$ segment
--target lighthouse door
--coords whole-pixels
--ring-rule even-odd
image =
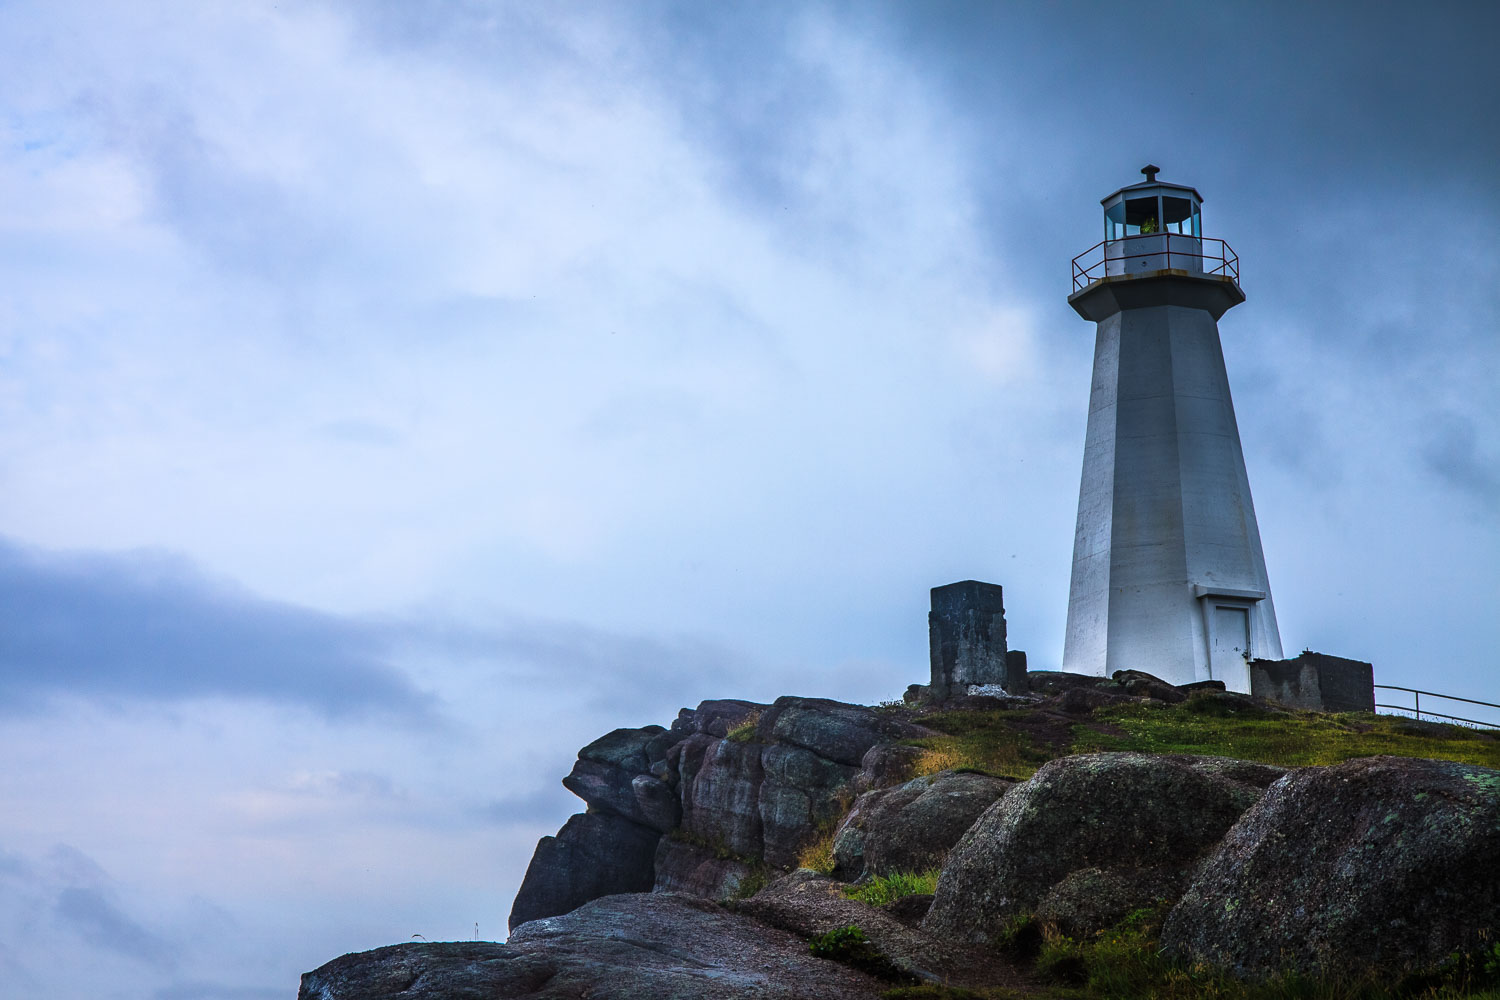
[[[1213,642],[1210,668],[1212,678],[1228,681],[1244,675],[1246,657],[1250,650],[1249,609],[1245,607],[1215,605],[1213,611]]]

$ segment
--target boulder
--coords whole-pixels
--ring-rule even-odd
[[[761,855],[767,863],[784,868],[796,866],[801,850],[830,831],[853,801],[852,782],[859,769],[829,760],[809,750],[794,746],[775,745],[765,748],[760,757],[764,778],[759,796],[762,842]]]
[[[626,892],[649,892],[654,882],[654,859],[659,833],[615,815],[590,813],[573,815],[555,837],[541,838],[515,899],[509,919],[512,930],[526,921],[566,913],[587,901],[603,895]]]
[[[1392,975],[1433,965],[1451,954],[1490,946],[1500,917],[1500,771],[1454,762],[1375,756],[1292,772],[1271,786],[1265,797],[1230,830],[1166,920],[1161,939],[1168,954],[1217,965],[1244,976],[1267,976],[1288,968],[1310,975]]]
[[[1057,671],[1032,671],[1028,673],[1029,692],[1033,695],[1052,696],[1075,687],[1118,689],[1112,680],[1099,675],[1088,675]]]
[[[849,925],[859,926],[869,941],[902,973],[919,981],[964,986],[1015,985],[1014,973],[1006,963],[996,961],[993,957],[933,936],[884,910],[844,896],[842,884],[815,872],[803,868],[775,880],[750,899],[732,905],[736,912],[748,914],[767,924],[809,938]]]
[[[752,866],[724,852],[670,837],[663,837],[656,848],[654,892],[681,892],[721,902],[735,898],[755,871]]]
[[[924,929],[979,944],[992,940],[1011,918],[1035,912],[1051,890],[1073,873],[1085,868],[1183,870],[1207,852],[1285,769],[1223,758],[1133,753],[1101,753],[1055,759],[1043,765],[1030,780],[1015,786],[985,811],[954,847],[942,872]],[[1130,905],[1148,905],[1155,897],[1148,895]]]
[[[983,812],[1015,783],[1008,780],[975,773],[959,773],[948,770],[915,778],[897,787],[870,791],[860,796],[836,831],[833,850],[838,876],[848,879],[899,872],[920,872],[941,866],[951,848]]]
[[[1042,706],[1069,715],[1087,715],[1100,708],[1123,704],[1137,703],[1140,699],[1124,694],[1121,688],[1108,689],[1081,685],[1067,688],[1045,700]]]
[[[343,956],[303,976],[298,1000],[573,1000],[584,996],[597,1000],[743,1000],[875,1000],[888,985],[841,965],[812,957],[804,940],[696,898],[675,893],[601,897],[566,915],[531,922],[516,928],[507,944],[471,942],[399,945]]]
[[[761,757],[764,747],[757,743],[715,739],[701,734],[689,738],[676,748],[680,780],[678,788],[682,810],[681,828],[690,835],[707,843],[721,844],[732,853],[749,858],[760,857],[762,852],[761,786],[763,781]]]
[[[1125,694],[1137,697],[1147,697],[1167,703],[1179,703],[1187,699],[1187,694],[1178,687],[1154,675],[1139,670],[1117,670],[1112,675],[1112,680],[1123,688]]]

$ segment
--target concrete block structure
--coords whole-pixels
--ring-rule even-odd
[[[1250,662],[1251,694],[1304,710],[1334,712],[1376,712],[1372,663],[1305,650],[1295,658],[1279,660],[1254,659]]]
[[[1076,529],[1063,667],[1068,672],[1105,675],[1124,669],[1147,671],[1175,684],[1218,679],[1233,691],[1251,691],[1250,658],[1281,659],[1280,638],[1217,326],[1222,314],[1245,299],[1238,280],[1238,260],[1225,242],[1201,235],[1201,195],[1192,187],[1156,181],[1157,167],[1147,167],[1145,182],[1120,189],[1104,199],[1105,239],[1074,261],[1073,309],[1097,325],[1093,372]]]
[[[1014,694],[1024,690],[1025,666],[1024,654],[1014,661],[1020,677],[1013,677],[1009,665],[1002,588],[997,585],[970,580],[932,588],[929,627],[931,670],[930,695],[936,699],[965,694],[970,685],[997,685]]]

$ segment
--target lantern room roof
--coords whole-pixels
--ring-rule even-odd
[[[1148,180],[1120,188],[1109,195],[1101,199],[1101,205],[1106,204],[1119,197],[1128,193],[1144,193],[1150,191],[1165,190],[1169,189],[1175,191],[1190,192],[1196,201],[1201,204],[1204,200],[1201,194],[1193,186],[1160,181],[1155,178],[1160,169],[1152,165],[1148,165],[1140,171],[1147,176]]]

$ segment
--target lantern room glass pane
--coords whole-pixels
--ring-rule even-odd
[[[1106,210],[1106,240],[1112,241],[1120,239],[1125,235],[1125,207],[1123,202],[1119,202]]]
[[[1125,200],[1125,236],[1152,234],[1160,231],[1160,218],[1158,204],[1158,198],[1154,195],[1147,197]]]
[[[1198,206],[1190,199],[1167,196],[1162,197],[1162,221],[1167,232],[1177,233],[1197,237],[1201,236]]]

